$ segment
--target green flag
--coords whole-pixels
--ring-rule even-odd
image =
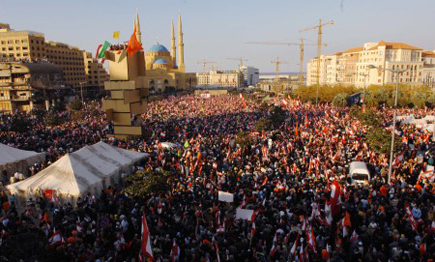
[[[186,148],[190,146],[189,142],[188,141],[187,139],[184,144],[185,149]]]
[[[264,97],[264,101],[270,101],[271,100],[269,96],[265,96],[267,97]]]
[[[201,112],[205,111],[204,110],[203,106],[201,109]]]
[[[98,58],[105,58],[105,52],[109,47],[111,44],[107,41],[105,41],[102,47],[100,52],[97,57]]]

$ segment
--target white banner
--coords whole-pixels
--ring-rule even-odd
[[[254,211],[254,210],[245,209],[237,208],[236,213],[236,219],[246,219],[250,222],[251,222]]]
[[[234,198],[234,195],[231,193],[226,192],[222,191],[219,191],[218,194],[218,200],[220,201],[229,202],[233,202]]]

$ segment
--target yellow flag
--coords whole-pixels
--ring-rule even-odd
[[[119,37],[120,31],[114,31],[113,34],[113,38],[115,39],[119,39]]]

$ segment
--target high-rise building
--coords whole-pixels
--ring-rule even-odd
[[[242,85],[247,86],[255,86],[260,80],[259,73],[259,69],[254,67],[248,66],[242,66],[238,69],[242,72],[243,77],[243,81]]]
[[[0,61],[19,62],[33,62],[46,60],[60,66],[63,70],[65,77],[65,82],[68,87],[79,87],[80,83],[87,82],[86,74],[87,74],[85,66],[86,52],[77,47],[73,47],[63,43],[45,40],[45,34],[36,32],[23,30],[24,31],[15,31],[11,29],[9,24],[0,23]]]
[[[361,47],[354,48],[331,55],[322,55],[320,58],[320,69],[317,69],[317,58],[311,59],[307,66],[307,84],[310,85],[316,84],[318,76],[320,84],[354,84],[359,87],[375,84],[380,85],[396,82],[395,75],[387,69],[395,70],[396,69],[407,70],[399,76],[399,82],[409,84],[420,84],[428,82],[435,69],[430,63],[433,57],[433,52],[426,51],[417,47],[402,43],[380,41],[379,43],[366,43]],[[373,65],[380,69],[370,69],[369,65]]]

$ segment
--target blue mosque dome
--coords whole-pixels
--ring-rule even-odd
[[[166,47],[157,43],[157,44],[154,45],[150,47],[149,52],[169,52]]]
[[[163,59],[158,59],[156,60],[155,60],[153,64],[164,64],[165,65],[169,63],[165,60]]]

